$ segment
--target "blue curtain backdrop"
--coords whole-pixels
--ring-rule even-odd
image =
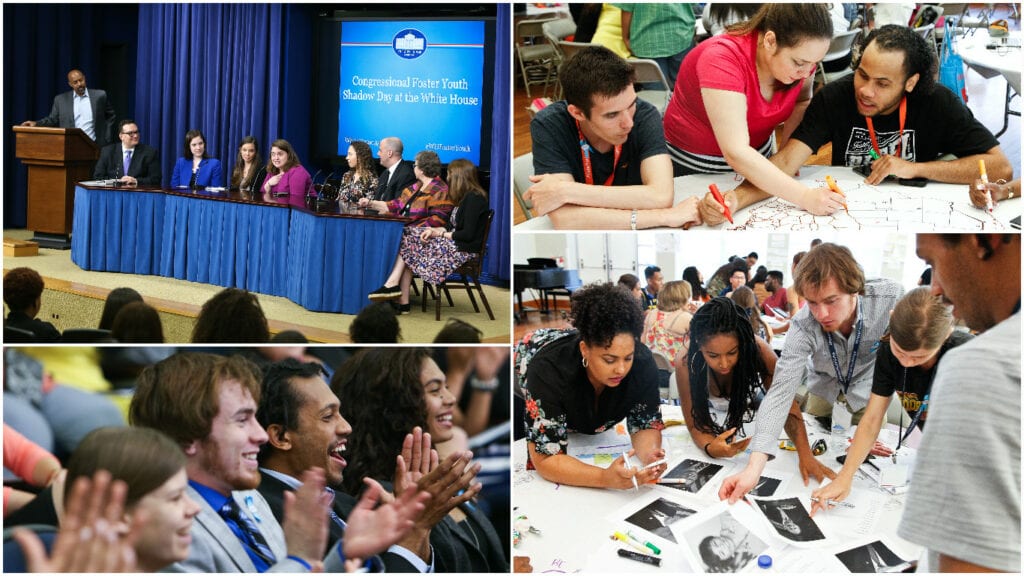
[[[3,172],[4,226],[17,228],[26,226],[27,202],[27,169],[15,158],[14,135],[10,127],[27,120],[36,120],[47,115],[57,94],[70,90],[65,76],[73,68],[81,69],[86,76],[88,86],[105,90],[119,115],[133,107],[135,85],[126,80],[134,75],[138,6],[129,4],[103,5],[3,4],[5,90],[3,98],[4,132]]]
[[[495,60],[495,93],[492,117],[492,136],[490,189],[491,207],[495,209],[495,217],[490,236],[485,273],[489,279],[507,284],[510,279],[509,273],[511,266],[511,172],[510,168],[511,140],[510,122],[511,118],[510,101],[511,87],[510,83],[512,59],[511,54],[511,9],[509,4],[499,4],[497,8]]]

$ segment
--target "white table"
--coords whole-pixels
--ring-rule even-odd
[[[885,230],[907,232],[933,232],[1012,231],[1009,221],[1020,214],[1020,208],[1011,202],[1000,202],[991,214],[970,204],[968,185],[930,182],[923,188],[902,186],[894,181],[886,181],[877,186],[869,186],[851,168],[827,166],[804,166],[796,179],[808,185],[824,185],[825,175],[832,175],[848,197],[849,214],[842,210],[830,216],[815,216],[786,201],[773,197],[737,211],[732,224],[726,222],[710,229],[727,230],[803,231],[820,230],[854,231],[863,230]],[[702,174],[674,178],[675,204],[691,196],[703,197],[711,183],[716,183],[723,193],[736,187],[740,182],[737,174]],[[549,217],[539,216],[517,225],[515,231],[554,231]]]
[[[995,137],[1002,135],[1007,130],[1009,114],[1019,116],[1021,112],[1011,110],[1009,104],[1014,94],[1020,94],[1021,86],[1021,73],[1024,66],[1024,55],[1019,44],[1014,47],[1003,46],[991,50],[986,47],[991,44],[999,44],[1002,39],[990,37],[986,28],[970,36],[961,37],[955,40],[955,48],[965,63],[984,77],[990,78],[1000,74],[1007,80],[1006,99],[1004,111],[1004,125]],[[1011,31],[1009,37],[1020,43],[1021,35],[1020,31]]]
[[[722,479],[746,465],[748,455],[712,461],[725,466],[696,496],[661,486],[642,486],[639,491],[583,488],[555,484],[542,479],[536,471],[526,471],[526,441],[520,440],[513,444],[513,471],[514,517],[524,514],[541,534],[525,534],[519,546],[513,549],[513,556],[529,556],[534,571],[634,573],[659,570],[666,573],[690,571],[680,545],[652,537],[648,538],[662,549],[662,566],[658,568],[617,557],[615,551],[626,546],[609,538],[614,531],[637,530],[618,513],[635,503],[637,509],[656,494],[698,511],[718,504],[717,491]],[[858,474],[854,481],[851,500],[876,502],[877,506],[836,513],[839,508],[815,515],[814,519],[829,538],[812,552],[832,556],[837,552],[880,539],[905,560],[917,560],[922,548],[895,535],[906,495],[893,496],[883,491]],[[812,479],[810,487],[804,487],[798,471],[796,452],[779,450],[778,456],[767,465],[765,474],[783,478],[778,496],[797,496],[808,507],[810,493],[818,485]],[[666,427],[663,437],[671,468],[685,458],[710,461],[693,443],[685,425]],[[839,467],[831,450],[819,458],[836,471]],[[825,435],[825,431],[816,424],[808,429],[811,442]],[[666,417],[679,417],[680,407],[662,406]],[[574,434],[570,436],[570,447],[578,436]],[[863,515],[873,516],[871,523]]]

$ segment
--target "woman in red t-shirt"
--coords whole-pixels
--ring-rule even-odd
[[[817,64],[827,52],[833,32],[829,11],[826,4],[766,4],[749,20],[729,27],[728,33],[706,40],[691,51],[681,66],[674,92],[664,116],[664,128],[676,176],[698,173],[737,172],[759,187],[817,214],[828,214],[832,192],[825,188],[811,189],[797,182],[766,159],[772,153],[774,130],[779,123],[785,122],[784,141],[798,124],[810,99],[812,83],[804,80],[813,77]],[[837,198],[834,206],[840,206],[842,199]]]

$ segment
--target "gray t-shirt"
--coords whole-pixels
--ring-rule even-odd
[[[565,100],[551,104],[539,112],[531,122],[532,149],[534,174],[571,174],[575,182],[585,182],[580,138],[575,119],[569,114]],[[622,148],[612,186],[642,185],[641,164],[646,158],[667,153],[661,117],[656,108],[648,102],[637,99],[633,128]],[[614,149],[601,153],[592,149],[590,154],[594,185],[603,185],[612,172],[614,157]]]
[[[777,441],[798,387],[805,381],[809,392],[833,403],[843,390],[839,383],[825,335],[819,323],[810,313],[810,306],[805,306],[794,317],[786,337],[783,352],[776,366],[773,382],[760,407],[755,420],[757,432],[750,446],[751,451],[773,455],[777,448]],[[865,294],[860,296],[856,312],[863,321],[862,335],[850,385],[845,394],[852,413],[866,407],[871,392],[874,364],[881,337],[888,326],[889,314],[904,291],[898,283],[885,279],[870,279],[865,282]],[[856,333],[855,329],[848,338],[837,332],[832,334],[838,362],[844,378],[847,373]]]
[[[917,571],[938,571],[938,554],[942,554],[1002,572],[1021,572],[1021,316],[1019,312],[972,340],[948,352],[939,363],[931,397],[928,425],[920,445],[898,534],[905,539],[928,547],[927,565]]]

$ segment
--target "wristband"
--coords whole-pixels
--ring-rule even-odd
[[[631,213],[630,223],[630,227],[632,231],[637,231],[637,219],[638,213],[637,209],[633,209]]]
[[[500,383],[497,377],[492,378],[488,380],[480,380],[475,375],[470,377],[470,385],[473,390],[487,392],[494,392],[498,387]]]
[[[301,558],[297,556],[293,555],[288,555],[286,558],[294,561],[304,566],[307,571],[312,570],[312,567],[308,562]]]
[[[704,447],[704,451],[708,457],[713,458],[714,458],[714,456],[710,454],[709,450],[708,449],[711,443],[712,442],[707,442]]]

